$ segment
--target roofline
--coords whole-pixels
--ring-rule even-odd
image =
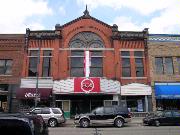
[[[155,36],[159,37],[157,36],[162,37],[162,36],[165,37],[180,37],[180,34],[149,34],[149,36]]]
[[[81,16],[69,22],[64,24],[61,26],[59,26],[63,28],[69,25],[71,25],[71,24],[83,19],[91,19],[100,23],[101,24],[106,26],[107,27],[112,28],[112,26],[106,23],[91,16],[90,15],[87,17],[83,15],[84,16]]]

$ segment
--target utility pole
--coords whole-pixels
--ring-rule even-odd
[[[37,66],[36,80],[36,89],[35,94],[36,92],[35,97],[35,107],[37,107],[38,99],[39,98],[41,98],[37,96],[40,95],[38,93],[38,89],[39,77],[38,79],[39,75],[39,70],[40,56],[40,49],[41,39],[41,35],[37,35],[36,37],[38,41],[38,53]]]

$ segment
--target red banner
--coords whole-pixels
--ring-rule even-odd
[[[74,92],[77,93],[99,93],[100,91],[100,78],[74,78]]]

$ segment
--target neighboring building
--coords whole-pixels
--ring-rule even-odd
[[[153,88],[153,110],[160,109],[180,109],[179,102],[180,104],[180,35],[176,35],[158,34],[150,34],[149,37],[148,47],[148,51],[150,63],[150,68],[151,84]]]
[[[37,93],[39,98],[38,105],[44,105],[48,106],[55,105],[62,108],[65,112],[67,118],[78,113],[88,112],[98,106],[115,105],[119,104],[122,105],[126,104],[133,112],[145,112],[151,110],[151,92],[149,71],[148,54],[147,48],[148,30],[146,29],[140,32],[118,31],[117,25],[111,26],[89,15],[89,13],[86,8],[83,16],[61,26],[56,24],[55,30],[32,31],[27,28],[26,35],[26,46],[27,52],[25,53],[24,62],[22,73],[23,77],[21,80],[21,87],[17,93],[17,97],[20,101],[22,105],[34,106],[34,100]],[[37,80],[37,73],[39,77]]]
[[[1,107],[7,111],[16,111],[17,107],[17,101],[15,97],[16,97],[16,89],[19,88],[21,77],[21,73],[23,64],[24,48],[24,35],[19,34],[1,34],[0,37],[0,107]]]

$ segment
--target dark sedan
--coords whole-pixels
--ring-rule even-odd
[[[166,111],[161,111],[154,113],[152,113],[146,116],[143,120],[143,124],[148,125],[160,126],[161,125],[180,125],[180,111],[176,110],[164,110]]]

